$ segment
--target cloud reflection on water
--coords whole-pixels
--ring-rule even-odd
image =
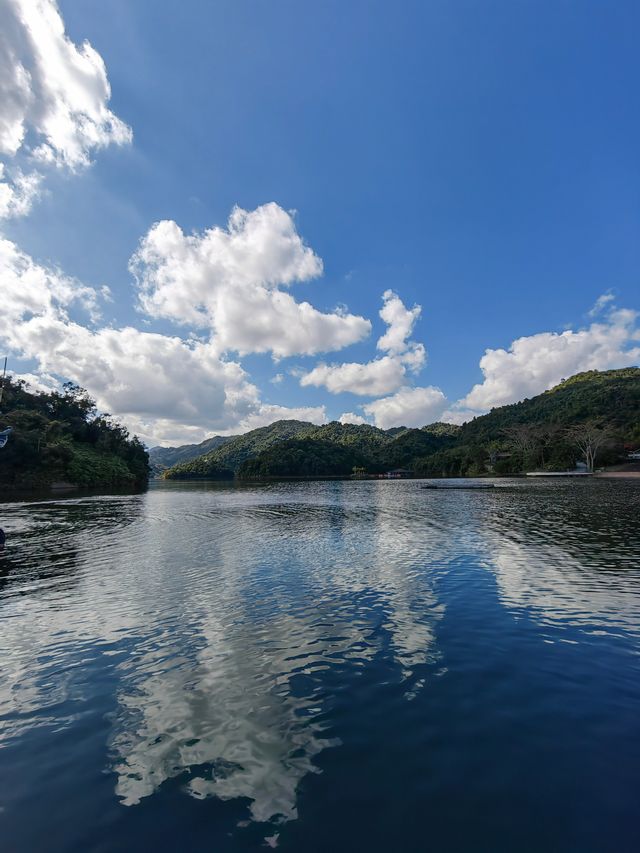
[[[596,483],[567,488],[543,487],[531,492],[520,488],[506,503],[501,496],[486,507],[482,532],[502,603],[508,609],[527,612],[542,623],[557,626],[577,626],[590,631],[610,633],[625,632],[640,633],[640,533],[637,523],[640,512],[640,489],[633,484]]]
[[[296,787],[303,776],[316,770],[312,757],[340,740],[326,735],[326,697],[322,674],[332,667],[363,667],[379,652],[381,638],[374,630],[377,610],[395,654],[407,677],[412,666],[426,661],[434,639],[432,622],[441,616],[429,581],[417,583],[404,550],[399,556],[397,518],[389,515],[389,490],[378,489],[373,505],[355,512],[347,504],[255,505],[233,511],[219,507],[209,519],[207,536],[215,542],[215,568],[212,573],[206,538],[196,542],[197,529],[188,534],[203,563],[202,572],[190,579],[188,608],[191,640],[166,635],[170,665],[158,668],[158,638],[153,638],[154,654],[122,663],[113,748],[118,794],[127,805],[138,802],[166,781],[196,766],[185,787],[193,796],[248,797],[253,819],[296,818]],[[182,653],[173,661],[169,650],[177,645]]]
[[[405,698],[411,699],[439,664],[438,627],[446,615],[447,596],[439,581],[453,574],[462,590],[474,580],[460,565],[492,572],[502,606],[516,615],[526,609],[535,619],[596,630],[637,631],[640,618],[638,535],[632,529],[637,492],[594,484],[580,492],[518,484],[500,493],[423,493],[412,483],[364,483],[290,485],[241,490],[153,489],[144,497],[53,503],[45,513],[28,504],[9,507],[9,519],[16,533],[12,567],[0,596],[2,655],[0,744],[15,741],[35,726],[71,726],[92,694],[91,669],[104,671],[112,683],[108,759],[120,802],[133,806],[173,779],[194,797],[247,798],[253,820],[292,819],[297,815],[297,788],[304,775],[318,771],[314,759],[323,749],[340,744],[332,714],[331,676],[348,681],[357,692],[358,676],[380,660],[395,667]],[[57,562],[45,557],[48,548],[57,552]]]

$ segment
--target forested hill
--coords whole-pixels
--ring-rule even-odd
[[[349,475],[355,467],[373,475],[400,466],[423,476],[458,476],[494,473],[515,473],[536,468],[560,470],[572,467],[581,457],[581,451],[571,430],[588,423],[604,436],[599,451],[601,462],[617,461],[624,449],[640,445],[640,368],[627,368],[603,372],[593,371],[576,375],[541,395],[499,408],[460,427],[448,424],[432,424],[419,429],[400,427],[385,431],[369,425],[347,425],[334,422],[321,426],[298,421],[280,421],[229,440],[211,452],[170,468],[163,476],[172,479],[289,476]]]
[[[236,437],[237,436],[221,436],[215,435],[198,444],[191,444],[174,447],[168,447],[156,446],[149,449],[149,462],[153,476],[158,476],[165,470],[175,465],[209,453]]]
[[[226,479],[235,475],[249,476],[258,469],[249,462],[264,455],[261,463],[264,476],[278,476],[267,472],[273,469],[280,472],[286,469],[285,462],[277,456],[286,453],[290,463],[290,476],[309,476],[323,472],[322,465],[326,465],[325,474],[350,474],[354,466],[365,466],[370,470],[380,471],[409,464],[417,457],[449,446],[457,428],[436,429],[435,433],[427,429],[404,429],[397,433],[390,433],[369,425],[356,425],[333,422],[321,426],[299,421],[283,420],[237,437],[212,452],[173,467],[164,473],[166,479]],[[335,459],[329,460],[331,446],[335,451]],[[305,450],[310,458],[304,462]]]
[[[539,424],[558,425],[579,423],[594,419],[603,421],[631,441],[640,428],[640,368],[634,367],[616,370],[583,372],[564,380],[560,384],[541,394],[513,404],[493,409],[490,413],[476,418],[461,426],[458,438],[461,443],[475,443],[498,438],[501,430],[520,424]]]
[[[200,479],[233,477],[234,473],[245,460],[278,443],[292,438],[314,426],[306,422],[291,420],[282,420],[265,427],[258,428],[236,437],[212,451],[198,457],[176,465],[165,471],[164,477],[168,479]]]
[[[425,476],[452,476],[491,473],[505,474],[537,469],[560,470],[571,468],[584,458],[578,440],[580,430],[591,429],[600,439],[599,460],[601,464],[619,461],[626,450],[640,446],[640,368],[633,367],[607,371],[591,371],[577,374],[540,395],[498,408],[463,425],[457,433],[455,445],[447,450],[416,461],[416,473]]]
[[[142,485],[147,482],[149,473],[147,451],[137,437],[131,437],[126,429],[105,415],[98,415],[94,402],[84,390],[72,384],[65,385],[63,392],[40,393],[27,391],[25,384],[7,378],[5,382],[0,410],[0,431],[10,427],[12,431],[6,445],[0,451],[0,488],[7,489],[47,488],[53,483],[61,481],[83,487]]]

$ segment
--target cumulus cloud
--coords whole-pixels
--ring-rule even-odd
[[[479,363],[485,379],[475,386],[457,405],[478,412],[514,402],[541,393],[557,384],[561,379],[583,371],[619,368],[636,364],[640,361],[640,330],[638,326],[638,312],[626,309],[611,310],[603,322],[594,322],[588,327],[578,331],[568,330],[561,333],[545,332],[517,339],[506,349],[487,349]]]
[[[338,420],[341,424],[345,424],[360,425],[369,423],[365,418],[352,412],[346,412],[341,415]]]
[[[235,207],[225,228],[215,227],[200,234],[186,235],[174,221],[163,221],[154,225],[143,239],[131,261],[131,269],[136,278],[140,307],[149,315],[212,330],[220,351],[232,350],[241,354],[270,352],[276,357],[314,353],[340,349],[369,335],[371,325],[368,320],[339,310],[325,314],[306,302],[297,302],[283,287],[315,278],[322,273],[322,262],[298,235],[292,216],[273,202],[249,212]]]
[[[37,144],[32,153],[39,160],[75,168],[89,164],[92,151],[110,144],[124,144],[131,140],[131,129],[109,110],[110,88],[103,59],[87,41],[78,48],[66,35],[63,21],[54,0],[3,0],[0,10],[0,153],[13,156],[32,139]]]
[[[332,393],[348,392],[364,396],[380,396],[397,390],[406,380],[408,371],[416,374],[426,363],[426,351],[423,345],[408,340],[421,311],[419,305],[407,310],[400,298],[390,289],[383,294],[383,306],[379,313],[388,327],[377,343],[377,349],[385,351],[386,355],[366,363],[354,362],[338,364],[321,363],[300,378],[301,386],[324,387]]]
[[[402,384],[406,372],[403,364],[399,359],[389,356],[366,363],[320,364],[300,379],[300,385],[305,386],[324,387],[332,393],[348,392],[360,395],[377,396],[387,393],[396,389]]]
[[[2,277],[2,288],[3,304],[0,313],[0,330],[6,335],[19,335],[18,326],[27,319],[44,316],[54,318],[68,319],[68,311],[73,305],[82,308],[90,317],[97,318],[99,310],[98,297],[94,289],[84,286],[77,280],[64,275],[58,270],[46,268],[37,264],[11,241],[0,238],[0,273]]]
[[[99,407],[123,419],[131,429],[154,441],[202,438],[213,430],[221,432],[236,430],[252,416],[267,420],[286,416],[287,410],[261,404],[258,392],[239,363],[221,357],[211,342],[185,341],[178,337],[140,331],[130,327],[117,329],[93,327],[99,319],[99,293],[56,270],[39,265],[8,240],[0,240],[0,271],[3,283],[3,310],[0,314],[0,338],[15,356],[36,360],[39,373],[68,378],[87,388],[97,399]],[[311,419],[324,417],[319,408],[303,411]],[[75,315],[87,315],[83,325]],[[304,410],[294,410],[297,416]]]
[[[26,215],[30,210],[35,200],[40,196],[42,175],[35,171],[24,174],[21,169],[15,169],[11,174],[7,172],[5,164],[0,162],[0,219],[12,218]]]
[[[441,389],[431,386],[425,387],[404,387],[394,394],[368,403],[363,406],[365,413],[373,418],[376,426],[382,429],[387,429],[398,426],[419,427],[439,420],[447,405],[447,400]]]
[[[411,309],[407,309],[401,299],[392,290],[388,289],[383,293],[383,307],[378,314],[388,326],[387,331],[380,338],[377,343],[377,349],[395,354],[403,353],[407,348],[407,342],[413,330],[415,324],[421,313],[421,307],[416,305]]]
[[[451,407],[443,412],[439,419],[442,422],[457,425],[461,425],[470,421],[477,417],[479,413],[471,410],[461,408],[457,408],[457,404],[455,404]]]
[[[37,163],[39,168],[48,165],[76,170],[89,164],[93,151],[111,144],[125,144],[131,141],[131,129],[109,110],[110,88],[103,60],[87,41],[78,47],[66,36],[62,18],[54,0],[1,0],[0,5],[0,155],[11,160],[18,157]],[[0,219],[25,215],[39,194],[42,175],[35,167],[23,172],[18,166],[9,171],[6,162],[0,164]]]
[[[307,407],[288,407],[270,404],[261,404],[257,410],[240,421],[238,431],[243,432],[268,425],[282,419],[291,419],[309,422],[320,425],[328,422],[325,406]]]
[[[11,371],[11,378],[16,382],[25,382],[29,391],[49,392],[60,390],[60,383],[53,377],[45,373],[37,375],[29,372],[23,373],[18,373]]]

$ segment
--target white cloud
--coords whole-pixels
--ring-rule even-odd
[[[36,144],[33,154],[39,160],[75,168],[89,164],[92,150],[114,143],[123,144],[131,140],[131,129],[107,108],[111,93],[103,59],[87,41],[78,47],[65,35],[64,24],[57,6],[53,0],[4,0],[0,12],[0,152],[12,157],[33,140]]]
[[[29,212],[35,200],[39,197],[41,190],[41,176],[36,170],[26,174],[17,168],[12,174],[8,174],[4,163],[0,163],[0,219],[24,216]]]
[[[386,429],[397,426],[419,427],[437,421],[441,416],[447,405],[447,399],[440,389],[432,386],[415,388],[403,387],[396,394],[373,401],[363,406],[365,413],[373,417],[376,425],[382,429]]]
[[[360,425],[369,423],[365,418],[352,412],[346,412],[341,415],[338,420],[342,424],[347,424]]]
[[[1,0],[0,5],[0,154],[6,158],[35,161],[40,168],[49,165],[75,170],[89,164],[93,151],[111,144],[125,144],[131,141],[131,129],[109,110],[110,89],[103,60],[87,41],[78,47],[67,38],[60,13],[54,0]],[[25,172],[17,166],[9,172],[6,163],[0,162],[0,218],[24,216],[41,193],[42,173],[32,168]]]
[[[276,357],[336,350],[360,340],[370,332],[371,324],[367,319],[340,311],[322,313],[307,302],[299,303],[281,287],[315,278],[322,273],[322,262],[298,235],[292,216],[273,202],[249,212],[238,208],[233,209],[226,229],[215,227],[200,234],[185,235],[174,221],[163,221],[154,225],[143,239],[131,262],[131,269],[137,279],[140,307],[150,315],[211,329],[220,351],[232,350],[241,354],[271,352]]]
[[[418,305],[410,310],[406,308],[400,298],[390,289],[383,294],[383,307],[379,313],[389,328],[377,341],[377,348],[388,354],[366,363],[353,362],[338,364],[321,363],[300,378],[301,386],[324,387],[332,393],[348,392],[365,396],[378,396],[391,393],[403,385],[407,377],[407,371],[417,373],[426,363],[426,351],[423,345],[407,340],[422,309]]]
[[[388,326],[387,331],[380,338],[377,343],[377,348],[382,351],[397,354],[403,353],[408,347],[407,341],[412,333],[415,324],[421,313],[421,307],[416,305],[411,309],[407,309],[401,299],[392,290],[388,289],[383,294],[383,307],[378,314]]]
[[[13,335],[19,334],[19,324],[29,317],[42,316],[67,318],[67,311],[73,306],[79,306],[95,318],[98,312],[97,294],[93,289],[85,286],[76,280],[63,275],[60,271],[43,267],[37,264],[11,241],[0,238],[0,273],[2,277],[2,311],[0,311],[0,331]]]
[[[37,359],[40,369],[69,378],[86,388],[96,397],[100,409],[112,413],[126,422],[131,429],[155,441],[174,440],[186,430],[192,435],[199,427],[202,437],[212,431],[233,431],[243,418],[260,407],[258,391],[239,364],[220,360],[209,344],[188,345],[179,338],[144,332],[132,328],[91,330],[75,323],[53,318],[35,318],[23,323],[11,343],[22,355],[30,355]]]
[[[284,378],[284,374],[282,373],[278,373],[271,377],[269,381],[272,384],[280,384],[283,382]]]
[[[606,292],[599,296],[588,313],[588,316],[592,318],[597,316],[602,313],[607,306],[615,300],[615,296],[610,292]]]
[[[60,383],[53,377],[45,373],[42,373],[37,375],[29,372],[25,373],[18,373],[11,371],[11,377],[15,383],[21,381],[27,383],[27,391],[38,391],[48,393],[48,392],[60,390]]]
[[[360,395],[377,396],[390,392],[396,389],[403,383],[405,375],[405,368],[400,360],[391,356],[387,356],[367,363],[319,364],[311,371],[303,376],[300,381],[301,386],[324,387],[332,393],[348,392]]]
[[[319,425],[327,423],[328,418],[324,406],[308,407],[286,407],[278,405],[261,404],[257,410],[241,420],[237,431],[242,432],[268,425],[282,419],[291,419],[310,422]]]
[[[0,239],[0,271],[3,283],[3,310],[0,314],[0,339],[17,357],[35,359],[38,371],[70,379],[87,388],[96,399],[101,410],[111,412],[144,438],[154,442],[192,438],[203,438],[212,431],[234,431],[251,415],[277,420],[276,408],[261,405],[258,392],[239,363],[221,358],[216,347],[209,342],[185,341],[178,337],[144,332],[131,328],[92,328],[73,319],[72,314],[81,311],[98,320],[98,293],[55,270],[39,265],[9,241]],[[305,410],[310,417],[322,417],[319,409]]]
[[[455,403],[451,408],[444,411],[439,419],[441,422],[456,425],[461,425],[470,421],[477,417],[479,413],[471,410],[459,408],[458,409]]]
[[[630,309],[612,310],[603,322],[593,323],[588,328],[578,331],[568,330],[562,333],[544,332],[515,340],[508,349],[487,349],[479,363],[485,379],[473,388],[456,406],[478,412],[517,401],[538,394],[554,386],[564,378],[583,371],[619,368],[636,364],[640,361],[640,346],[634,344],[640,340],[640,331],[637,324],[638,313]]]

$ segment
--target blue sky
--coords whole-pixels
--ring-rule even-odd
[[[132,329],[200,341],[198,363],[205,371],[189,392],[183,372],[167,373],[166,359],[179,357],[161,341],[128,338],[124,363],[112,357],[114,336],[103,335],[96,359],[60,352],[62,335],[9,331],[4,336],[14,370],[46,383],[72,377],[150,442],[168,443],[248,428],[285,414],[276,405],[323,420],[349,413],[384,427],[442,417],[460,421],[488,408],[538,393],[576,370],[638,363],[640,148],[638,28],[640,9],[636,3],[479,2],[199,2],[65,1],[58,7],[66,28],[65,44],[80,51],[86,39],[103,59],[112,97],[89,74],[84,84],[132,133],[130,141],[102,128],[100,142],[83,140],[87,163],[49,163],[33,154],[44,139],[57,156],[65,144],[52,142],[45,121],[26,112],[24,142],[15,152],[5,145],[5,170],[37,171],[39,184],[27,212],[6,215],[1,232],[15,249],[5,263],[24,292],[27,257],[55,290],[61,276],[86,293],[57,300],[55,323],[72,322],[74,347],[90,351],[96,342],[81,331]],[[185,236],[225,227],[234,205],[250,213],[270,204],[292,214],[293,232],[322,262],[323,272],[293,272],[292,284],[269,283],[331,317],[336,309],[371,322],[370,333],[357,324],[308,353],[298,338],[274,357],[277,323],[256,352],[247,343],[253,332],[220,319],[233,311],[223,295],[207,306],[205,323],[194,325],[187,303],[220,286],[240,298],[235,279],[217,277],[213,246],[192,244],[191,267],[167,283],[162,277],[176,266],[165,235],[154,232],[154,260],[137,266],[149,295],[144,311],[129,262],[159,220],[174,222]],[[1,96],[16,82],[10,68],[37,66],[38,29],[24,18],[22,0],[7,0],[5,15],[18,22],[13,50],[5,51]],[[375,346],[388,327],[378,314],[390,289],[398,323],[411,325],[403,344],[390,351]],[[108,285],[112,302],[86,295]],[[34,312],[23,308],[16,321],[27,329]],[[401,305],[423,309],[417,320],[401,314]],[[155,383],[165,407],[145,400]],[[128,380],[131,360],[148,371]],[[312,373],[318,364],[350,369]],[[74,78],[62,73],[58,93]],[[246,294],[248,315],[259,306]],[[43,94],[33,82],[32,102]],[[353,389],[332,393],[331,384]]]

